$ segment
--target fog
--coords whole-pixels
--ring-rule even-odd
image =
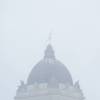
[[[36,63],[43,58],[44,54],[44,51],[48,43],[48,37],[50,32],[52,32],[52,44],[55,51],[56,57],[63,63],[64,63],[69,70],[73,78],[74,82],[78,80],[80,81],[80,86],[83,92],[86,99],[84,100],[99,100],[100,98],[100,77],[99,79],[100,73],[100,1],[98,0],[0,0],[0,100],[14,100],[15,93],[20,80],[24,80],[26,82],[29,74],[31,70]]]

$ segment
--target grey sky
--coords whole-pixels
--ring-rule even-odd
[[[100,98],[100,78],[99,80],[100,74],[100,1],[98,0],[0,0],[0,100],[13,100],[16,90],[17,86],[19,85],[19,81],[22,80],[26,81],[27,78],[30,71],[35,64],[43,57],[44,49],[46,48],[48,36],[50,31],[53,30],[53,35],[52,44],[56,53],[56,57],[62,61],[67,67],[71,73],[74,81],[80,80],[80,84],[86,98],[86,100],[99,100]]]

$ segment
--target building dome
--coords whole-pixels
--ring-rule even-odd
[[[27,81],[27,84],[31,85],[35,83],[45,83],[50,84],[54,82],[54,84],[58,84],[61,83],[70,85],[74,85],[73,84],[72,78],[68,70],[64,64],[63,64],[55,58],[55,56],[52,46],[49,44],[46,49],[44,58],[37,64],[35,66],[30,73]]]

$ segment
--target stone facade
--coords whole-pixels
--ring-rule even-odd
[[[47,86],[49,85],[45,83],[41,84],[38,84],[36,83],[32,85],[26,85],[21,83],[21,84],[18,89],[16,93],[16,95],[15,100],[84,100],[84,97],[82,92],[79,86],[78,82],[76,82],[75,85],[71,86],[68,86],[64,84],[59,84],[59,87],[57,88],[52,88]]]

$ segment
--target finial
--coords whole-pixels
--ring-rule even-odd
[[[49,33],[48,42],[51,43],[52,39],[52,32]]]
[[[80,89],[79,81],[77,81],[74,86],[75,86],[75,87]]]
[[[55,54],[51,44],[52,36],[52,32],[49,33],[48,42],[47,40],[48,44],[47,47],[45,51],[45,55],[44,58],[53,58],[54,59],[55,58]]]

